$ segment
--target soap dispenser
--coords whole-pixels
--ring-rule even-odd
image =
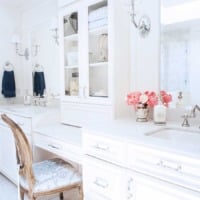
[[[177,108],[182,107],[183,107],[183,96],[182,92],[179,92],[178,95],[178,99],[176,105]]]

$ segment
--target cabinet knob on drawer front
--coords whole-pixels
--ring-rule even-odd
[[[107,181],[101,178],[96,178],[96,179],[93,183],[99,187],[100,187],[104,189],[108,188],[109,185]]]
[[[102,144],[97,144],[93,147],[99,150],[105,151],[109,151],[109,146]]]

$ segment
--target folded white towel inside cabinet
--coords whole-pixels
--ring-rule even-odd
[[[107,6],[105,6],[100,8],[99,8],[90,12],[89,14],[89,18],[88,21],[90,22],[98,20],[105,18],[107,18],[108,13],[107,12]]]
[[[89,29],[91,30],[92,29],[101,27],[107,25],[107,20],[108,22],[107,18],[105,18],[91,22],[89,22]]]

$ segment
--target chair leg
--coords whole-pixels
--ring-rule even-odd
[[[83,200],[84,196],[83,193],[83,189],[82,184],[79,188],[80,199]]]
[[[25,193],[23,189],[20,187],[20,196],[21,200],[24,200],[24,193]]]
[[[60,200],[64,200],[64,195],[62,191],[60,194]]]

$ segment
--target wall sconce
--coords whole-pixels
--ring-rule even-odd
[[[59,39],[58,28],[58,24],[56,16],[55,19],[54,17],[51,23],[50,29],[53,33],[52,37],[53,37],[57,45],[59,45]]]
[[[141,0],[125,0],[125,6],[129,6],[130,9],[127,10],[129,10],[132,22],[134,24],[135,28],[137,28],[138,29],[140,34],[142,37],[146,37],[150,32],[151,28],[151,22],[149,17],[145,15],[144,15],[140,18],[138,22],[136,21],[137,15],[136,17],[135,5],[136,7],[136,2],[138,2]]]
[[[19,48],[20,40],[18,35],[13,35],[12,40],[11,42],[15,45],[16,53],[16,54],[20,56],[24,56],[26,60],[30,60],[29,59],[30,54],[28,48],[26,48],[24,49],[24,53],[21,53],[19,50]],[[37,56],[38,52],[39,45],[35,45],[33,47],[35,48],[34,55],[32,56]]]
[[[19,48],[20,40],[18,35],[13,35],[11,43],[12,42],[15,46],[16,50],[16,54],[20,56],[24,56],[27,61],[29,58],[29,53],[28,48],[25,48],[24,53],[20,53],[19,50]]]

